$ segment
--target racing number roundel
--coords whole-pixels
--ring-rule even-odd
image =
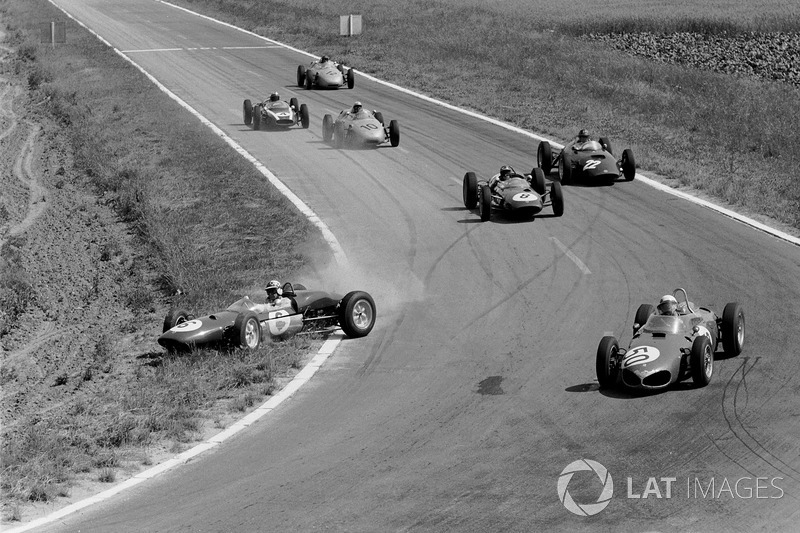
[[[202,324],[201,320],[194,319],[196,320],[191,320],[179,323],[172,328],[172,330],[186,332],[194,331],[200,328]]]
[[[623,369],[631,366],[643,364],[653,361],[660,356],[660,352],[657,348],[648,346],[642,346],[629,350],[626,354],[622,364]]]
[[[288,330],[290,323],[290,319],[282,319],[282,317],[288,317],[289,313],[285,310],[277,310],[269,313],[269,330],[272,335],[276,336],[282,334]]]
[[[522,192],[514,195],[512,200],[522,202],[530,202],[534,201],[537,197],[533,194],[528,192]]]

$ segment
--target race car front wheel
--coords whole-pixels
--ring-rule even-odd
[[[701,387],[706,386],[711,380],[713,373],[713,352],[709,338],[705,336],[699,336],[694,339],[691,350],[690,359],[691,376],[694,383]]]
[[[745,339],[745,317],[741,304],[733,302],[726,305],[723,311],[721,329],[723,348],[726,355],[730,357],[738,355],[742,352]]]
[[[259,347],[261,339],[261,326],[257,316],[254,312],[244,312],[238,314],[235,320],[230,340],[234,346],[253,350]]]
[[[612,336],[604,336],[599,344],[596,357],[596,374],[600,388],[607,389],[616,385],[618,375],[617,360],[617,356],[619,349],[619,345],[617,339]]]
[[[338,311],[339,317],[339,325],[347,336],[353,338],[363,337],[369,334],[374,326],[376,318],[376,308],[373,298],[367,293],[363,291],[353,291],[345,295],[346,296],[340,302]]]
[[[189,320],[189,315],[187,311],[183,309],[171,309],[166,316],[163,325],[162,333],[164,333],[177,325]]]

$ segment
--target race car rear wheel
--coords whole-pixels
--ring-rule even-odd
[[[739,355],[742,351],[745,339],[745,318],[742,306],[738,303],[733,302],[726,305],[723,311],[721,329],[723,348],[726,355],[730,357]]]
[[[353,89],[355,84],[355,76],[354,72],[352,68],[349,68],[347,72],[347,83],[348,89]]]
[[[299,65],[297,71],[297,86],[299,87],[303,87],[305,83],[306,77],[306,70],[304,66],[303,65]]]
[[[560,182],[552,182],[550,188],[550,195],[553,211],[555,216],[558,217],[562,216],[564,211],[564,203],[563,194]]]
[[[333,132],[334,126],[333,122],[332,115],[326,113],[323,118],[322,134],[324,143],[330,142],[333,136]]]
[[[632,150],[629,148],[624,150],[622,155],[621,162],[622,172],[625,180],[630,181],[634,180],[636,172],[635,167],[635,161],[634,156]]]
[[[609,138],[605,137],[600,137],[598,141],[600,143],[604,150],[613,155],[612,145],[611,144]]]
[[[259,346],[261,339],[261,326],[257,316],[254,312],[251,311],[238,314],[235,320],[230,340],[234,346],[253,350]]]
[[[367,293],[363,291],[352,291],[344,296],[344,298],[340,301],[338,310],[339,318],[339,325],[347,336],[353,338],[364,337],[373,329],[376,318],[376,308],[373,298]]]
[[[292,107],[296,113],[299,111],[299,102],[297,98],[295,97],[291,97],[289,103],[291,108]]]
[[[186,310],[182,309],[171,309],[166,316],[163,325],[162,334],[179,324],[185,322],[189,320],[189,314]]]
[[[305,86],[306,90],[312,90],[313,88],[313,81],[311,75],[310,76],[307,72],[305,78]]]
[[[545,141],[540,141],[537,151],[537,164],[539,168],[541,168],[545,175],[548,175],[552,169],[552,150],[549,142]]]
[[[691,374],[693,382],[699,386],[706,386],[711,380],[713,373],[713,351],[709,338],[705,336],[695,337],[692,345],[690,357],[690,364]]]
[[[651,304],[641,304],[637,310],[635,314],[634,321],[634,327],[636,327],[637,323],[639,327],[645,324],[651,315],[655,314],[655,307]],[[634,328],[634,332],[637,330]]]
[[[476,209],[478,202],[478,192],[477,177],[474,172],[467,172],[463,178],[462,193],[464,205],[467,209]]]
[[[398,147],[400,140],[400,131],[399,122],[396,120],[391,120],[389,126],[389,134],[390,142],[392,147]]]
[[[302,104],[299,109],[300,119],[301,124],[302,128],[307,129],[310,124],[310,119],[309,112],[308,108],[306,104]]]
[[[532,172],[530,181],[531,185],[535,192],[541,196],[544,195],[546,191],[545,187],[545,176],[543,170],[540,168],[534,168]]]
[[[565,163],[563,153],[559,161],[558,171],[559,177],[559,181],[564,185],[570,183],[572,179],[572,170],[571,166],[567,163]]]
[[[488,185],[482,185],[479,189],[478,207],[481,221],[489,221],[491,217],[491,191]]]
[[[616,385],[618,374],[618,357],[619,345],[617,339],[612,336],[604,336],[599,343],[596,358],[596,374],[600,388],[611,388]]]
[[[244,124],[249,126],[252,121],[252,105],[251,100],[245,99],[243,103],[243,118]]]
[[[261,120],[262,118],[260,105],[256,105],[253,109],[253,120],[252,124],[254,130],[261,130]]]

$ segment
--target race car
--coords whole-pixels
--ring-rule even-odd
[[[649,391],[664,389],[690,376],[695,384],[700,387],[706,386],[711,380],[713,373],[714,355],[721,342],[726,356],[731,357],[742,353],[745,337],[745,315],[740,303],[729,303],[725,306],[721,317],[708,308],[698,307],[688,300],[686,292],[683,288],[677,288],[671,293],[676,303],[676,315],[658,314],[652,304],[641,304],[634,317],[633,336],[627,349],[621,349],[615,336],[604,336],[599,343],[596,358],[596,375],[601,388],[620,388],[632,390]]]
[[[545,175],[549,175],[553,167],[557,166],[559,179],[562,184],[566,184],[579,181],[588,182],[601,182],[610,183],[621,177],[626,181],[632,181],[636,175],[634,154],[630,148],[624,150],[620,159],[615,159],[609,139],[602,136],[598,141],[590,140],[584,142],[576,141],[565,146],[562,151],[554,156],[549,141],[540,141],[537,151],[537,165],[544,171]]]
[[[398,147],[400,140],[400,128],[398,120],[391,120],[387,127],[381,112],[364,110],[357,101],[354,108],[359,107],[357,111],[351,109],[341,111],[335,120],[331,114],[324,115],[322,129],[323,140],[328,143],[332,142],[336,148],[347,148],[376,146],[388,141],[392,147]]]
[[[355,82],[355,76],[352,68],[348,68],[339,63],[332,61],[325,55],[318,61],[313,61],[307,66],[299,65],[297,69],[297,83],[298,87],[304,87],[308,90],[316,88],[338,89],[345,86],[349,89],[353,89]]]
[[[200,346],[223,347],[238,347],[254,350],[267,338],[282,339],[303,332],[325,332],[340,328],[348,337],[357,338],[367,336],[373,328],[376,318],[376,308],[373,298],[365,291],[352,291],[343,296],[320,290],[308,290],[301,284],[284,283],[282,305],[274,306],[256,303],[246,296],[236,301],[224,310],[196,318],[183,309],[172,309],[165,318],[162,333],[157,342],[170,352],[187,352]]]
[[[308,108],[306,104],[299,105],[297,98],[291,98],[289,102],[280,99],[275,92],[267,100],[253,104],[250,99],[245,99],[243,105],[243,115],[245,125],[252,125],[254,130],[266,129],[286,128],[300,124],[305,130],[309,127],[310,121]]]
[[[549,189],[546,187],[544,174],[540,168],[534,168],[531,174],[523,175],[512,172],[508,178],[503,181],[498,181],[499,174],[488,180],[479,180],[474,172],[468,172],[464,175],[462,187],[463,202],[467,209],[478,209],[481,221],[486,221],[490,220],[493,209],[522,217],[532,217],[540,212],[545,206],[552,206],[554,215],[558,217],[562,216],[564,208],[563,193],[559,182],[551,182]],[[498,180],[493,191],[490,185],[493,180]]]

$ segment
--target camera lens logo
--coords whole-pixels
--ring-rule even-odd
[[[558,479],[557,488],[560,500],[567,510],[579,516],[591,516],[600,513],[609,503],[613,495],[613,481],[611,476],[603,465],[595,461],[587,459],[581,459],[573,462],[565,467]],[[602,491],[596,503],[582,504],[576,503],[571,496],[568,490],[568,486],[575,472],[578,471],[593,471],[599,478],[603,486]]]

